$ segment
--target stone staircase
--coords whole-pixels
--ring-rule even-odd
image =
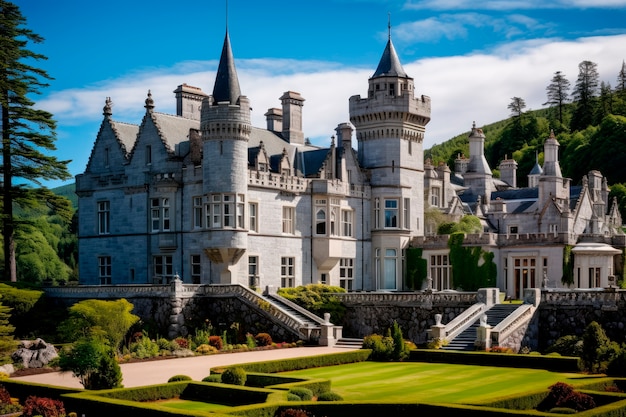
[[[445,350],[475,350],[474,342],[476,341],[477,329],[479,327],[480,319],[476,319],[474,323],[455,337],[445,346],[440,349]],[[502,321],[517,309],[520,306],[516,304],[497,304],[486,311],[487,319],[487,324],[494,327]]]
[[[359,338],[339,338],[334,346],[334,347],[341,348],[361,349],[363,343],[363,339]]]

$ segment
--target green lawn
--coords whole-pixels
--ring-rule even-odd
[[[177,399],[170,399],[168,400],[159,401],[159,405],[169,408],[175,409],[179,409],[199,411],[212,411],[223,410],[230,407],[223,405],[207,403],[199,401],[193,401]]]
[[[282,373],[291,376],[331,379],[331,389],[348,401],[410,402],[414,401],[480,404],[493,399],[514,394],[522,394],[547,388],[556,382],[565,382],[573,385],[582,384],[598,377],[572,373],[559,373],[542,370],[433,363],[405,362],[366,362]]]

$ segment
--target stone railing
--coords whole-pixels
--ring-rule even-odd
[[[530,304],[523,304],[498,324],[491,329],[491,346],[499,346],[514,332],[522,326],[525,326],[531,320],[536,308]]]
[[[436,291],[421,291],[419,292],[359,292],[341,293],[336,295],[343,303],[355,305],[367,305],[371,304],[378,305],[382,304],[403,305],[431,305],[436,302],[441,303],[449,303],[447,302],[457,303],[472,304],[476,302],[476,292]]]
[[[57,287],[44,287],[44,291],[48,297],[58,298],[95,299],[110,299],[140,297],[169,297],[171,293],[170,285],[166,284],[162,285],[157,285],[146,284],[142,285],[88,285]]]
[[[605,289],[544,289],[541,293],[541,303],[546,305],[569,306],[590,306],[605,311],[616,311],[622,307],[626,306],[626,290],[611,288]]]
[[[430,339],[450,341],[467,328],[471,326],[488,308],[485,303],[476,303],[467,309],[461,314],[456,317],[446,325],[441,325],[441,315],[436,315],[436,324],[431,327],[430,332]]]
[[[301,193],[305,192],[308,186],[308,180],[303,178],[291,176],[280,175],[275,173],[249,170],[248,181],[248,186],[258,186],[282,190],[294,193]]]

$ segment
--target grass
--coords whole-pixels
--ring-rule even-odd
[[[323,378],[332,380],[332,389],[348,401],[412,402],[416,401],[444,403],[479,404],[501,397],[526,393],[545,389],[557,382],[564,382],[576,386],[598,377],[572,373],[559,373],[542,370],[466,365],[459,365],[412,362],[367,362],[287,372],[283,375],[312,378]]]
[[[170,399],[168,400],[159,401],[159,405],[169,408],[176,409],[180,409],[194,411],[212,411],[223,410],[231,407],[224,405],[210,403],[198,401],[194,401],[177,399]]]

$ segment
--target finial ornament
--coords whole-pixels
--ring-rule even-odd
[[[112,114],[112,105],[113,105],[112,101],[110,97],[106,97],[105,101],[105,105],[103,109],[103,115],[107,116],[111,116]]]
[[[148,95],[145,101],[145,108],[149,110],[152,110],[154,107],[154,101],[152,98],[151,90],[149,90],[148,93]]]
[[[388,12],[388,38],[390,41],[391,37],[391,14],[392,13]]]

